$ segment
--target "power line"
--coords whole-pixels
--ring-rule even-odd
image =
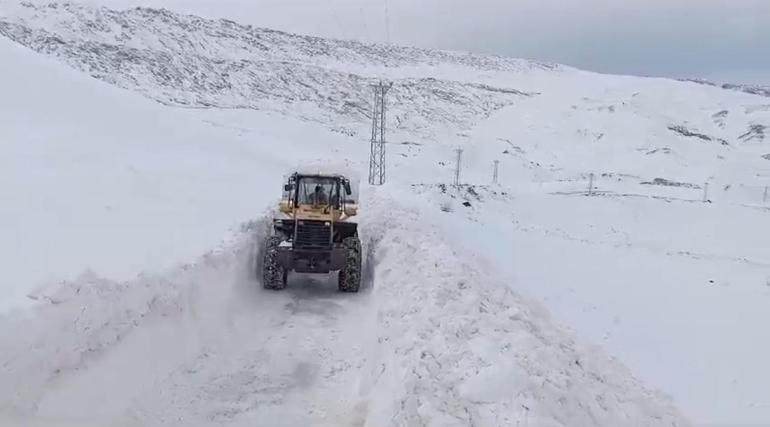
[[[390,44],[390,26],[389,5],[389,0],[384,0],[385,12],[385,26],[386,40],[386,44]]]
[[[345,37],[345,33],[344,28],[340,19],[332,2],[332,0],[327,0],[327,3],[329,10],[333,17],[340,33],[338,37],[340,38],[344,38]]]
[[[363,11],[363,7],[359,7],[359,12],[361,20],[363,26],[367,41],[371,42],[376,40],[371,39],[371,35],[366,21],[366,17]]]

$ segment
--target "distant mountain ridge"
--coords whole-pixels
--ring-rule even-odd
[[[428,67],[448,64],[466,69],[468,73],[501,72],[557,71],[561,66],[512,58],[325,39],[245,26],[228,20],[214,20],[176,13],[163,9],[136,8],[120,11],[71,3],[34,4],[24,1],[0,18],[0,34],[38,52],[58,57],[71,66],[119,87],[134,90],[165,104],[189,107],[247,108],[273,110],[303,115],[297,111],[306,110],[305,119],[331,123],[362,122],[369,116],[370,94],[369,85],[377,80],[377,68]],[[400,129],[430,135],[430,125],[445,124],[467,130],[479,119],[524,97],[535,95],[507,87],[494,87],[486,84],[431,78],[402,78],[395,82],[401,88],[388,99],[394,106],[391,113]]]
[[[680,81],[684,81],[722,88],[722,89],[739,91],[747,93],[766,97],[770,97],[770,86],[766,85],[750,85],[746,84],[718,83],[702,79],[680,79]]]

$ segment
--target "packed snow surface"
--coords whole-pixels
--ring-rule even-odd
[[[118,11],[67,4],[23,4],[0,2],[0,119],[0,251],[3,297],[0,324],[0,425],[389,425],[654,426],[769,424],[770,334],[770,251],[768,244],[770,153],[764,136],[770,123],[770,106],[764,97],[686,82],[599,75],[559,66],[501,58],[323,40],[149,9]],[[392,79],[387,185],[375,189],[362,182],[360,227],[366,253],[364,290],[355,296],[336,293],[335,278],[295,275],[284,293],[262,291],[254,263],[286,171],[301,165],[331,165],[367,177],[368,84],[382,78]],[[463,148],[461,186],[451,185],[457,148]],[[499,160],[499,184],[492,185],[492,161]]]

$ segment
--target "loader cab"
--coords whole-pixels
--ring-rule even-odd
[[[280,211],[294,219],[301,219],[335,221],[346,221],[357,214],[357,195],[350,180],[340,175],[308,175],[295,173],[289,176],[284,185]]]

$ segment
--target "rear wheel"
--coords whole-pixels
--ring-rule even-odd
[[[346,262],[344,267],[340,270],[338,278],[338,286],[340,291],[354,293],[359,291],[361,279],[361,244],[358,237],[348,237],[342,242],[346,252]]]
[[[278,259],[278,247],[282,240],[280,237],[272,236],[267,238],[263,262],[263,287],[266,289],[277,290],[281,290],[285,288],[287,284],[288,271],[279,264]]]

